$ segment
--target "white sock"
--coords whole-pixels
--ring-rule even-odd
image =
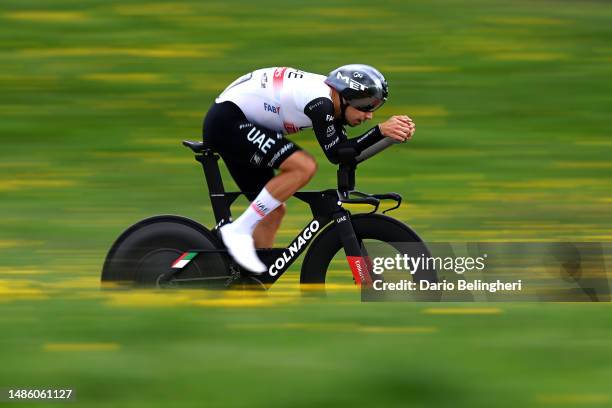
[[[266,188],[263,188],[262,190],[241,216],[231,224],[235,229],[236,231],[251,234],[259,222],[268,214],[278,207],[282,203],[276,199],[268,192]]]

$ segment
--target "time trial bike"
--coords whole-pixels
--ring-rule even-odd
[[[285,248],[257,249],[258,255],[268,269],[264,274],[256,275],[242,269],[228,253],[218,233],[219,227],[231,221],[231,205],[243,192],[225,192],[218,163],[219,157],[206,143],[186,140],[183,144],[194,152],[195,158],[203,168],[216,225],[210,229],[191,219],[175,215],[158,215],[137,222],[122,233],[113,244],[106,257],[101,278],[102,282],[113,282],[135,286],[174,287],[185,285],[224,288],[231,288],[250,283],[262,288],[268,288],[282,276],[302,253],[306,252],[301,268],[300,284],[325,284],[332,259],[343,250],[355,284],[366,285],[372,282],[372,251],[379,252],[381,243],[389,254],[412,252],[417,256],[430,252],[416,232],[405,224],[384,214],[400,206],[403,197],[396,193],[368,194],[355,190],[355,174],[357,165],[389,146],[391,142],[380,144],[358,154],[351,148],[340,149],[336,189],[296,192],[293,196],[309,205],[313,218]],[[437,281],[436,272],[431,270],[412,270],[412,281]],[[353,213],[345,208],[348,204],[366,204],[371,212]],[[382,200],[395,204],[381,214],[377,213]]]

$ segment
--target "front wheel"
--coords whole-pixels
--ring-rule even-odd
[[[350,218],[356,235],[361,244],[362,252],[372,260],[376,258],[395,258],[399,255],[403,262],[404,255],[412,257],[426,257],[431,254],[417,233],[396,219],[387,216],[376,214],[359,214]],[[334,283],[337,262],[341,264],[345,281],[349,269],[335,223],[331,224],[319,235],[312,244],[302,265],[300,282],[307,284],[325,284]],[[437,282],[436,270],[415,270],[410,276],[414,282],[424,280],[431,282]]]
[[[186,252],[194,250],[201,251],[178,272],[169,283],[182,284],[190,284],[209,287],[222,286],[230,280],[230,273],[227,256],[224,252],[219,251],[222,247],[215,235],[200,224],[188,218],[170,215],[152,217],[141,221],[128,228],[115,242],[108,254],[104,264],[101,278],[102,282],[112,282],[137,286],[158,286],[161,277],[171,271],[173,263]]]

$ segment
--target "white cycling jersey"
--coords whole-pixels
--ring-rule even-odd
[[[311,119],[303,111],[309,102],[322,97],[331,100],[331,88],[324,83],[326,76],[305,72],[297,69],[286,67],[273,67],[256,70],[240,77],[230,84],[216,99],[217,103],[231,101],[240,108],[248,120],[256,124],[284,134],[295,133],[305,128],[309,128],[313,126]]]

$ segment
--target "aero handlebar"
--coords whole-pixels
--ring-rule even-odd
[[[387,137],[386,137],[373,145],[367,148],[358,154],[354,148],[350,147],[340,147],[337,154],[339,164],[352,164],[354,165],[362,162],[370,158],[391,146],[400,142]]]
[[[386,137],[380,141],[362,151],[355,159],[357,164],[358,163],[362,162],[368,159],[389,147],[390,146],[399,142],[395,140],[388,137]]]

